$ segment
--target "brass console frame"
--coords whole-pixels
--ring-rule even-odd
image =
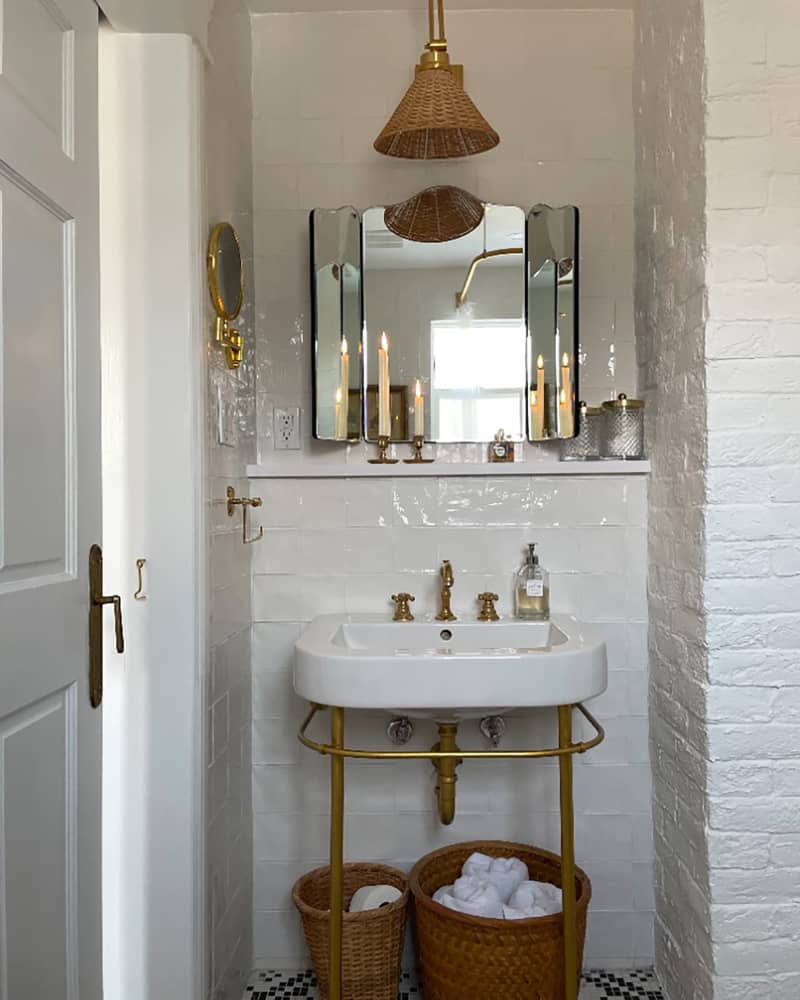
[[[606,738],[604,729],[591,713],[580,704],[558,706],[558,747],[530,750],[368,750],[347,748],[344,741],[344,708],[331,706],[331,743],[320,742],[308,737],[307,732],[315,717],[329,706],[314,704],[300,727],[297,738],[304,746],[331,759],[330,881],[329,1000],[342,1000],[342,962],[345,759],[397,760],[465,761],[473,759],[537,759],[555,757],[559,762],[562,876],[564,931],[565,1000],[577,1000],[579,984],[577,949],[573,786],[573,755],[584,753],[600,744]],[[574,709],[578,710],[595,730],[595,736],[588,741],[573,742],[572,718]]]

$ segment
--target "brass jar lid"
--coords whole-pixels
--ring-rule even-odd
[[[585,401],[580,401],[579,405],[580,409],[583,414],[593,416],[598,415],[602,413],[602,407],[589,406]]]
[[[638,409],[644,407],[644,401],[636,399],[629,399],[625,393],[620,393],[617,399],[609,401],[603,403],[603,409]]]

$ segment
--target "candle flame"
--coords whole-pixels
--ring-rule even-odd
[[[348,342],[346,337],[343,337],[341,345],[341,354],[345,357],[348,353]]]
[[[566,392],[563,388],[560,391],[560,403],[563,405],[566,401]]]
[[[564,353],[562,360],[562,366],[564,367],[568,367],[569,365],[569,357],[567,353]]]
[[[416,382],[415,392],[416,398],[422,398],[421,384],[419,379],[417,379]]]
[[[384,331],[381,336],[380,342],[381,344],[381,349],[388,351],[389,344],[388,343],[388,338],[386,332]]]
[[[543,357],[540,353],[537,359],[537,369],[542,370],[544,367],[544,361]]]

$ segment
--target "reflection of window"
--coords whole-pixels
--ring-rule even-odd
[[[432,380],[432,436],[434,440],[467,441],[490,441],[501,427],[511,437],[522,439],[525,419],[525,368],[526,332],[522,320],[473,320],[465,325],[450,321],[431,322]]]

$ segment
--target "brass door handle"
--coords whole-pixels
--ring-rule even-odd
[[[95,709],[101,704],[103,692],[103,618],[102,613],[104,605],[113,605],[115,625],[116,649],[118,653],[124,653],[124,640],[121,601],[120,595],[103,595],[103,556],[101,547],[95,544],[91,547],[89,557],[89,683],[90,703]]]
[[[115,636],[116,640],[116,651],[120,654],[124,652],[124,641],[122,617],[121,603],[121,599],[119,595],[104,596],[100,595],[94,595],[92,599],[93,604],[101,606],[112,604],[114,608]]]

